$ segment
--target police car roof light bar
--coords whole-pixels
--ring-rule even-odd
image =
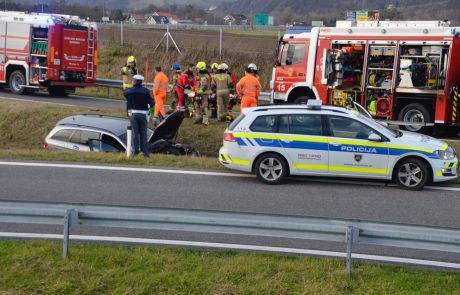
[[[322,101],[320,100],[316,100],[316,99],[314,100],[308,100],[307,103],[307,109],[321,109],[322,105]]]

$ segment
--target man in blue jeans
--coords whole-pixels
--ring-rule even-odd
[[[133,87],[125,90],[124,95],[127,101],[127,107],[133,134],[133,144],[134,156],[142,152],[145,158],[149,156],[147,137],[147,114],[154,106],[154,101],[148,89],[142,86],[142,82],[144,81],[144,77],[140,75],[133,75]]]

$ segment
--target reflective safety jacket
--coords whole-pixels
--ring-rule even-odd
[[[123,89],[125,90],[132,87],[133,76],[137,74],[137,72],[136,68],[132,68],[127,66],[123,66],[125,67],[122,67],[121,71],[123,83]]]
[[[166,95],[167,92],[169,87],[169,80],[167,76],[162,72],[158,72],[155,76],[153,84],[153,94],[154,96],[161,95]]]
[[[223,73],[219,73],[215,75],[214,74],[214,78],[212,82],[212,85],[216,87],[216,94],[228,94],[233,86],[233,83],[229,74]]]
[[[211,88],[211,80],[212,80],[211,76],[208,71],[204,71],[199,73],[198,78],[197,94],[200,95],[205,95],[210,94],[212,93]]]
[[[251,74],[247,74],[242,78],[241,78],[236,87],[237,93],[243,97],[248,97],[255,98],[257,99],[261,91],[261,85],[257,78],[255,77]]]

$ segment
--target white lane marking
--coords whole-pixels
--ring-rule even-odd
[[[7,166],[39,167],[54,168],[86,169],[93,170],[125,171],[134,172],[164,173],[175,174],[201,175],[212,176],[237,177],[255,177],[250,174],[242,174],[219,172],[200,171],[184,170],[161,169],[149,168],[120,167],[111,166],[85,165],[80,165],[40,163],[14,162],[0,161],[0,165]]]
[[[43,101],[27,99],[18,98],[2,97],[0,95],[0,99],[4,99],[16,101],[27,102],[37,103],[50,104],[63,106],[70,107],[84,107],[86,106],[67,104],[52,102]]]
[[[195,247],[223,249],[244,250],[270,252],[296,254],[330,257],[335,257],[342,258],[346,257],[346,253],[341,252],[305,249],[293,248],[277,247],[250,245],[238,244],[220,243],[189,241],[171,240],[121,237],[103,236],[76,235],[69,235],[70,240],[79,241],[111,242],[124,243],[158,245],[165,245]],[[460,264],[447,262],[397,257],[353,253],[352,258],[357,259],[375,261],[399,263],[413,265],[431,266],[445,268],[460,269]],[[0,232],[0,238],[17,238],[40,239],[51,239],[62,240],[64,235],[58,234],[24,233],[8,232]]]

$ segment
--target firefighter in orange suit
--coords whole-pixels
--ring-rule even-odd
[[[244,108],[251,107],[257,107],[257,100],[259,95],[261,91],[261,85],[257,78],[258,72],[257,66],[254,64],[250,64],[245,71],[245,77],[241,78],[236,87],[237,92],[241,97],[241,104],[240,108],[241,112]]]
[[[167,76],[163,73],[161,67],[155,67],[155,75],[153,85],[153,93],[155,101],[155,106],[153,120],[154,125],[157,121],[161,121],[166,115],[165,109],[164,108],[164,104],[169,86],[169,80]]]

